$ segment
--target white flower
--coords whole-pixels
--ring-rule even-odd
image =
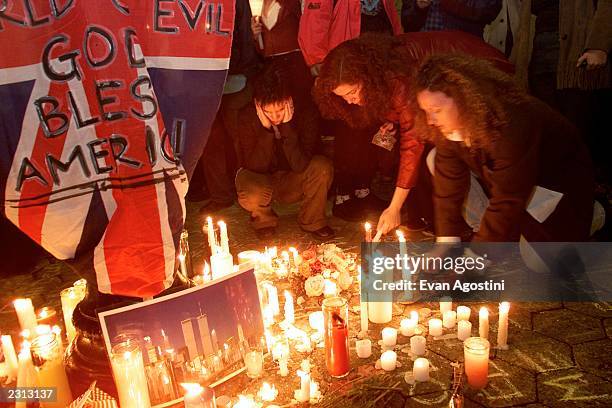
[[[337,281],[338,285],[341,289],[342,290],[347,290],[351,286],[353,282],[353,277],[347,272],[343,272],[345,273],[340,274]]]
[[[305,289],[307,296],[312,297],[323,295],[324,283],[325,280],[322,275],[316,275],[308,278],[305,282]]]

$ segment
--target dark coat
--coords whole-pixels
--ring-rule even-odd
[[[277,171],[289,171],[300,172],[304,171],[317,151],[320,143],[320,138],[316,113],[310,108],[297,108],[291,121],[279,125],[280,139],[276,139],[274,130],[264,128],[259,119],[254,105],[250,104],[240,112],[240,121],[242,125],[238,139],[238,143],[242,160],[241,167],[259,173],[273,173]]]
[[[501,132],[501,136],[488,147],[470,149],[464,142],[450,141],[441,137],[436,144],[437,150],[435,163],[434,196],[436,236],[459,236],[464,223],[462,219],[462,206],[470,185],[470,170],[478,177],[490,200],[478,231],[474,237],[474,241],[487,242],[516,242],[522,233],[528,241],[582,241],[588,238],[592,217],[594,180],[591,162],[587,149],[581,140],[577,129],[567,120],[542,102],[532,97],[527,105],[509,107],[509,124]],[[564,194],[555,211],[541,224],[525,211],[534,188],[538,185]]]

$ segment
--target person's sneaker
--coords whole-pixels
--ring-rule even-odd
[[[210,202],[206,204],[199,209],[200,214],[206,215],[213,214],[221,210],[232,206],[234,202],[220,202],[210,201]]]
[[[310,231],[311,234],[316,238],[320,240],[327,240],[331,239],[336,236],[335,235],[335,231],[331,228],[332,227],[326,226],[314,231]]]
[[[266,227],[264,228],[256,229],[255,232],[256,235],[259,240],[267,240],[273,238],[276,234],[276,228],[274,227]]]

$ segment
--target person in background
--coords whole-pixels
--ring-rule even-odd
[[[343,42],[356,38],[365,33],[377,32],[393,35],[401,34],[402,30],[398,13],[393,0],[305,0],[303,14],[300,23],[298,39],[304,58],[314,75],[318,74],[321,63],[329,52]],[[369,213],[378,213],[386,204],[371,193],[372,182],[378,169],[376,156],[384,162],[391,162],[394,154],[369,143],[379,128],[380,123],[362,127],[349,127],[346,122],[330,120],[323,123],[326,135],[334,136],[335,200],[333,210],[333,215],[349,221],[356,221],[365,219]],[[354,143],[356,139],[361,140],[359,144]]]
[[[424,31],[457,30],[466,32],[482,38],[484,27],[495,19],[502,7],[502,0],[405,0],[402,4],[402,22],[405,32]]]
[[[239,111],[252,101],[252,78],[259,68],[259,57],[257,53],[250,28],[251,16],[250,6],[247,0],[236,0],[235,21],[229,71],[219,109],[211,130],[211,134],[199,163],[206,186],[210,195],[209,200],[198,210],[203,217],[233,205],[235,196],[233,179],[239,160],[236,142],[241,129],[239,121]]]
[[[517,69],[525,70],[528,65],[529,87],[533,95],[541,99],[568,118],[581,132],[590,150],[596,166],[598,181],[609,183],[612,173],[608,153],[612,147],[608,137],[612,131],[608,117],[609,109],[612,103],[610,51],[612,47],[612,0],[590,0],[572,2],[547,0],[523,0],[522,7],[532,12],[536,17],[531,56],[529,44],[521,44],[523,52],[517,56]],[[522,19],[520,31],[527,30],[527,22]],[[529,37],[525,36],[522,41],[530,41]]]
[[[432,56],[421,65],[413,83],[414,101],[416,105],[415,128],[418,133],[436,146],[433,173],[436,240],[444,242],[458,240],[463,224],[462,207],[470,189],[470,174],[474,175],[485,196],[485,203],[472,242],[518,242],[520,238],[530,242],[560,241],[565,242],[584,241],[588,239],[592,220],[594,179],[590,157],[577,129],[564,117],[520,88],[513,79],[485,62],[461,56]]]
[[[287,74],[292,80],[290,84],[296,105],[312,103],[311,90],[314,81],[309,69],[305,62],[298,43],[298,33],[301,14],[300,0],[263,0],[262,16],[252,16],[251,27],[257,50],[264,58],[264,67],[274,64],[282,66]]]
[[[278,223],[278,217],[272,209],[272,202],[293,203],[302,201],[297,220],[300,227],[318,239],[325,240],[332,238],[335,233],[328,225],[325,213],[328,192],[333,178],[333,168],[330,160],[317,154],[320,138],[315,109],[294,105],[289,84],[291,80],[277,65],[271,65],[261,73],[255,82],[252,102],[240,112],[242,127],[238,139],[241,161],[241,167],[237,173],[235,183],[240,205],[251,214],[251,223],[260,239],[272,238]]]
[[[396,37],[369,34],[341,44],[327,56],[321,68],[321,72],[312,93],[323,115],[345,121],[354,126],[364,126],[368,124],[385,122],[381,130],[388,130],[394,127],[398,129],[400,162],[393,198],[379,218],[377,229],[386,234],[401,223],[401,210],[410,194],[408,227],[419,227],[421,218],[431,221],[431,195],[427,186],[427,180],[419,178],[420,170],[424,165],[424,145],[413,128],[414,107],[410,104],[410,95],[415,70],[424,58],[434,53],[460,53],[481,59],[491,60],[501,71],[512,72],[513,68],[502,53],[472,35],[462,32],[424,32],[404,34]],[[353,137],[353,144],[365,143]]]

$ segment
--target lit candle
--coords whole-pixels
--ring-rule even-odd
[[[306,402],[310,401],[310,384],[311,380],[310,377],[310,373],[305,372],[301,370],[297,370],[301,380],[300,383],[301,384],[299,393],[299,397],[298,402]]]
[[[244,361],[246,368],[246,373],[249,378],[258,378],[262,375],[263,371],[263,350],[251,350],[246,352],[244,356]]]
[[[414,310],[410,312],[411,318],[415,323],[417,325],[418,325],[419,319],[419,313],[415,310]]]
[[[405,318],[401,320],[400,325],[400,330],[402,335],[405,336],[411,336],[415,334],[415,331],[417,323],[413,318]]]
[[[206,282],[211,281],[212,279],[211,271],[209,263],[206,260],[204,265],[203,272],[203,281]]]
[[[310,373],[311,371],[311,367],[310,360],[308,359],[303,359],[301,363],[300,364],[300,368],[302,371]]]
[[[506,350],[508,349],[507,339],[508,335],[508,315],[510,306],[509,302],[502,302],[499,306],[499,318],[498,325],[497,342],[497,346],[499,349]]]
[[[185,408],[215,408],[215,399],[214,390],[208,387],[204,387],[197,383],[181,383],[181,385],[186,391],[184,398],[184,404]]]
[[[239,395],[238,397],[238,401],[231,407],[234,408],[257,408],[260,406],[253,399],[253,398],[249,396]]]
[[[324,330],[324,316],[322,311],[318,311],[310,313],[309,318],[309,324],[313,329],[317,331],[318,334],[322,335],[322,334]]]
[[[324,297],[333,297],[337,295],[337,287],[336,283],[328,279],[324,279],[324,287],[323,294],[324,292]]]
[[[372,242],[372,231],[371,224],[368,222],[367,221],[364,225],[365,231],[365,242]]]
[[[442,297],[440,301],[440,311],[442,315],[447,311],[452,310],[452,299],[449,297]]]
[[[390,350],[386,350],[388,351],[383,352],[380,359],[381,364],[381,368],[386,371],[393,371],[396,367],[397,359],[397,355],[394,351]]]
[[[69,405],[73,401],[70,388],[63,364],[63,354],[60,345],[60,339],[53,333],[50,333],[38,336],[32,341],[31,350],[33,359],[36,363],[37,380],[39,387],[56,387],[57,401],[43,404],[47,408],[63,408]],[[144,366],[142,366],[143,377],[144,375]],[[146,391],[146,382],[144,385]]]
[[[19,323],[22,330],[28,330],[33,331],[37,324],[36,316],[33,305],[31,299],[27,298],[28,299],[16,299],[13,303],[14,307],[16,311]]]
[[[410,269],[406,266],[407,258],[407,253],[406,240],[404,235],[401,230],[396,230],[396,234],[398,239],[399,245],[400,254],[402,265],[402,278],[405,280],[411,280],[412,275]],[[412,299],[412,291],[406,291],[405,296],[406,299]]]
[[[479,337],[486,339],[488,339],[489,327],[489,316],[488,309],[485,307],[481,307],[480,311],[479,312]]]
[[[356,343],[356,351],[359,358],[368,358],[371,356],[372,352],[371,341],[368,339],[365,339],[361,340],[357,340]]]
[[[227,226],[225,222],[223,221],[219,221],[218,224],[220,232],[220,243],[222,252],[227,253],[229,253],[229,241],[228,237]]]
[[[414,361],[413,368],[413,375],[415,380],[419,382],[424,382],[429,380],[429,361],[425,358],[418,358]]]
[[[286,359],[283,359],[279,360],[279,368],[280,374],[282,377],[286,377],[289,373],[288,364],[288,360]]]
[[[276,388],[272,385],[272,387],[269,383],[265,382],[264,382],[262,386],[262,387],[258,393],[258,395],[263,401],[270,402],[275,400],[278,394],[278,392]]]
[[[397,330],[394,328],[389,327],[385,327],[382,331],[382,339],[384,346],[388,347],[392,347],[396,345],[397,339]]]
[[[457,336],[460,341],[463,341],[470,337],[471,337],[471,333],[472,325],[468,320],[460,320],[458,323],[458,329]]]
[[[489,346],[489,342],[485,339],[478,337],[470,337],[464,341],[464,352],[465,370],[469,386],[475,389],[482,389],[487,385],[488,379]]]
[[[429,320],[429,334],[432,336],[441,336],[443,332],[443,327],[442,329],[443,324],[442,320],[435,318]]]
[[[54,308],[50,307],[43,307],[37,311],[36,316],[37,314],[37,324],[39,325],[44,324],[52,326],[56,325],[58,322],[57,318],[57,314]]]
[[[300,265],[301,264],[301,260],[298,252],[296,248],[290,246],[289,251],[292,255],[293,262],[296,267]]]
[[[415,356],[420,356],[425,354],[426,350],[426,338],[422,336],[418,335],[416,336],[411,337],[410,341],[410,345],[411,353]]]
[[[333,297],[324,299],[322,307],[324,313],[325,329],[325,347],[326,365],[330,375],[337,378],[346,376],[350,370],[348,314],[348,304],[346,299],[339,297]]]
[[[280,308],[277,289],[273,284],[269,283],[268,285],[267,283],[268,296],[268,300],[274,316],[276,316],[280,314]]]
[[[292,295],[287,291],[285,291],[285,304],[284,306],[285,320],[288,324],[292,324],[295,322],[294,313],[294,303]]]
[[[459,321],[463,320],[467,320],[469,321],[471,313],[471,309],[469,307],[465,306],[458,306],[457,309],[457,320]]]
[[[33,363],[31,355],[30,344],[26,341],[24,341],[18,356],[18,363],[17,386],[18,388],[23,387],[36,387],[38,383],[37,375]],[[17,408],[26,408],[26,401],[21,402],[17,402],[15,406]]]
[[[211,217],[207,217],[207,230],[208,240],[211,251],[211,255],[213,255],[217,253],[216,237],[215,234],[214,229],[213,222]]]
[[[150,407],[150,403],[147,382],[144,368],[144,364],[141,351],[138,345],[128,341],[113,346],[111,353],[111,365],[115,382],[117,388],[120,406],[129,408]]]
[[[446,328],[454,328],[456,324],[456,312],[451,310],[444,312],[443,317],[443,326]]]
[[[5,360],[10,376],[8,377],[17,378],[18,368],[18,361],[17,357],[12,340],[11,335],[2,335],[1,337],[2,349]]]

